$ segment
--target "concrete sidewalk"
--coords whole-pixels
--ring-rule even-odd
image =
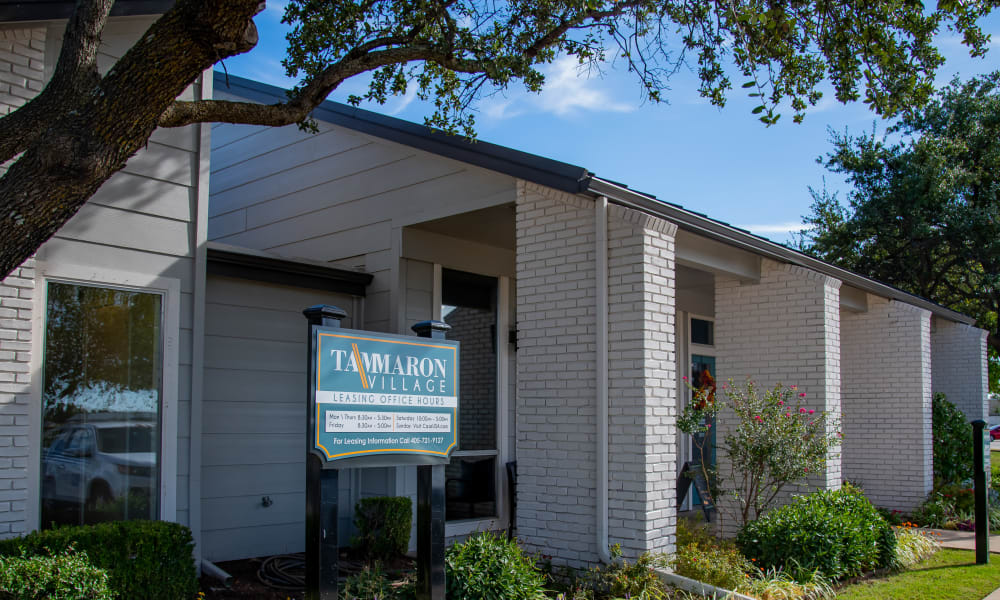
[[[921,531],[930,532],[936,540],[940,542],[944,548],[949,548],[967,550],[975,550],[975,533],[971,531],[964,531],[922,528]],[[990,554],[1000,554],[1000,534],[989,535]]]

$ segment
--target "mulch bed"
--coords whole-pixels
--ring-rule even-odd
[[[267,557],[215,563],[222,569],[232,576],[232,582],[229,588],[224,587],[220,581],[203,574],[200,581],[200,589],[205,595],[205,600],[239,600],[248,599],[271,600],[303,600],[304,594],[302,590],[290,590],[276,589],[266,584],[258,578],[258,573]],[[365,563],[346,552],[342,552],[340,558],[341,573],[340,578],[342,584],[346,577],[360,570]],[[383,570],[390,573],[412,572],[415,568],[413,559],[408,557],[397,557],[383,566]],[[291,574],[305,575],[292,569]]]

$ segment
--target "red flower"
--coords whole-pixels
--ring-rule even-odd
[[[804,408],[800,408],[799,411],[801,413],[806,413],[806,409]]]

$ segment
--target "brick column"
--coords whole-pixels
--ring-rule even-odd
[[[801,267],[763,259],[761,266],[761,276],[758,282],[745,282],[732,277],[717,276],[715,298],[715,334],[717,353],[718,381],[720,385],[730,378],[738,386],[750,378],[760,386],[772,387],[777,384],[794,385],[807,394],[806,401],[811,407],[840,417],[840,345],[839,280]],[[810,488],[837,489],[841,481],[840,455],[835,452],[829,459],[826,472],[810,481]],[[736,423],[723,417],[719,419],[717,436],[721,439]],[[739,523],[724,519],[724,534],[734,534]],[[729,466],[720,453],[719,472],[724,478],[729,472]],[[799,488],[791,491],[803,492],[808,490]]]
[[[517,314],[518,328],[517,393],[518,531],[529,550],[552,556],[557,563],[579,566],[596,563],[596,496],[597,442],[595,232],[593,201],[520,181],[517,199]],[[674,487],[676,473],[673,275],[673,225],[628,209],[609,208],[609,458],[609,542],[621,543],[627,555],[672,549],[675,514]]]
[[[932,393],[944,393],[963,413],[968,421],[979,419],[988,420],[988,379],[986,343],[987,331],[971,326],[935,317],[932,323],[931,340],[932,374]]]
[[[32,339],[32,313],[35,270],[34,259],[29,259],[0,283],[0,538],[12,537],[27,532],[26,511],[28,481],[29,433],[29,409],[31,376],[30,367],[30,354]]]
[[[860,313],[843,311],[841,324],[843,363],[842,399],[843,405],[843,474],[845,479],[861,485],[869,499],[878,506],[905,511],[915,509],[932,488],[931,370],[930,312],[904,303],[868,295],[868,311]]]
[[[673,551],[675,538],[677,457],[676,415],[675,262],[674,237],[677,225],[622,207],[612,205],[609,209],[609,480],[609,543],[620,543],[626,556],[634,558],[645,552]]]

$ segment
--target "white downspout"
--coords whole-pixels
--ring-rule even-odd
[[[605,563],[612,563],[609,548],[609,515],[608,511],[609,497],[609,449],[608,430],[609,426],[608,359],[608,310],[609,306],[608,291],[608,198],[600,195],[595,203],[596,247],[596,300],[597,320],[596,343],[597,356],[596,365],[596,385],[598,432],[597,475],[596,487],[597,499],[597,549],[600,560]]]

